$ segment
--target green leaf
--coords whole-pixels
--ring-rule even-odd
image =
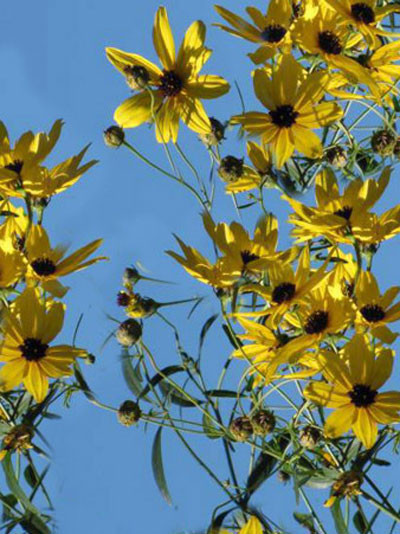
[[[232,334],[229,328],[226,324],[223,324],[222,327],[223,330],[228,339],[233,347],[236,349],[242,345],[241,341],[235,336]]]
[[[312,515],[313,514],[304,514],[296,512],[294,512],[293,515],[294,519],[303,527],[307,528],[309,530],[310,534],[312,534],[316,533],[316,530],[314,524],[314,519]]]
[[[336,499],[334,503],[330,509],[334,521],[337,534],[349,534],[349,532],[344,519],[341,508],[341,504],[340,499]]]
[[[9,494],[7,495],[1,495],[0,498],[3,505],[2,519],[4,523],[5,522],[11,519],[14,519],[15,517],[12,513],[11,509],[14,509],[18,503],[18,501],[14,495],[13,494]]]
[[[29,486],[33,489],[38,485],[39,479],[30,464],[25,468],[24,473],[24,475],[25,479]]]
[[[129,354],[127,352],[122,354],[121,364],[122,366],[122,371],[124,379],[129,389],[135,397],[139,396],[142,390],[141,378],[139,373],[135,369],[132,364],[132,360]],[[143,397],[146,401],[145,397]]]
[[[243,395],[242,395],[237,392],[232,390],[218,389],[212,389],[210,390],[206,390],[205,393],[206,395],[211,397],[226,398],[233,398],[235,399],[239,397],[243,397]]]
[[[175,390],[173,386],[166,382],[160,382],[159,386],[163,394],[174,404],[179,406],[183,408],[187,408],[196,407],[196,405],[203,404],[204,401],[197,399],[192,398],[194,397],[189,396],[189,398],[180,393],[179,391]]]
[[[277,462],[277,459],[267,453],[262,452],[259,455],[255,463],[254,467],[249,476],[247,482],[246,486],[249,496],[255,492],[270,476]]]
[[[376,458],[372,458],[371,461],[374,464],[380,466],[390,466],[391,464],[391,462],[381,459]]]
[[[165,378],[177,373],[184,371],[183,367],[179,365],[172,365],[164,368],[158,373],[152,377],[147,385],[143,389],[138,396],[138,399],[142,398],[148,393],[156,386],[162,382]]]
[[[366,522],[363,515],[358,511],[354,514],[353,518],[353,522],[355,527],[360,534],[366,534],[369,530],[369,526]]]
[[[169,505],[172,505],[172,501],[167,484],[164,472],[162,456],[162,446],[161,442],[162,430],[162,426],[157,430],[153,444],[152,451],[152,464],[153,474],[157,485],[163,497]]]
[[[202,421],[203,427],[204,432],[209,439],[217,439],[223,436],[224,434],[221,430],[214,426],[209,418],[206,413],[203,413]]]
[[[203,346],[206,337],[208,332],[213,324],[219,316],[219,314],[215,314],[210,317],[207,320],[204,324],[202,328],[200,333],[199,344],[199,352],[198,350],[199,356],[200,356]]]
[[[28,514],[28,517],[35,516],[35,528],[37,528],[37,532],[41,534],[52,534],[45,523],[39,511],[29,499],[21,487],[15,475],[10,452],[8,452],[1,463],[5,476],[7,484],[11,492],[18,500]]]
[[[95,400],[95,396],[93,392],[92,392],[83,375],[81,371],[77,362],[75,362],[74,367],[74,371],[75,377],[80,389],[89,400],[91,401]]]

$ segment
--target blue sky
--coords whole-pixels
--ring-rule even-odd
[[[52,158],[56,162],[77,152],[88,142],[92,143],[88,156],[101,160],[75,187],[55,199],[46,213],[45,223],[54,242],[70,242],[72,248],[77,248],[98,237],[104,237],[103,253],[111,259],[71,277],[65,340],[69,340],[79,314],[85,314],[77,342],[98,356],[96,365],[84,369],[88,382],[102,401],[117,406],[130,395],[121,375],[118,346],[111,342],[102,353],[99,348],[113,326],[106,318],[107,313],[124,318],[114,303],[123,268],[139,260],[154,277],[177,281],[177,286],[144,285],[140,292],[157,299],[168,300],[212,293],[193,280],[163,252],[174,247],[173,232],[204,251],[210,251],[210,245],[201,227],[198,204],[182,189],[150,170],[126,151],[108,149],[103,145],[102,131],[112,123],[113,110],[128,96],[128,89],[122,78],[106,59],[103,47],[112,46],[141,54],[156,61],[151,35],[154,14],[159,4],[155,1],[121,0],[114,2],[84,0],[24,2],[3,5],[0,44],[0,61],[3,66],[0,76],[1,119],[6,123],[13,139],[27,129],[48,130],[55,118],[63,118],[66,124],[60,141]],[[52,466],[48,480],[56,510],[57,531],[61,533],[164,534],[194,531],[206,527],[210,512],[224,497],[183,451],[174,437],[165,435],[164,464],[175,506],[169,508],[160,497],[153,480],[150,465],[152,440],[155,429],[127,429],[117,424],[113,414],[98,409],[77,396],[69,410],[58,407],[63,419],[47,423],[46,434],[52,446]],[[250,90],[250,61],[244,56],[252,47],[210,26],[218,19],[210,0],[198,3],[176,0],[165,1],[177,43],[192,20],[201,19],[209,26],[207,45],[215,50],[205,72],[223,75],[233,84],[236,79],[248,97],[248,108],[255,102]],[[287,503],[294,507],[292,492],[273,480],[254,502],[273,514],[278,524],[294,527],[288,518]],[[172,334],[154,318],[146,322],[145,339],[153,349],[161,366],[176,362]],[[202,322],[219,308],[210,297],[203,305],[200,315],[188,323],[182,310],[176,313],[183,326],[183,339],[188,351],[195,349]],[[156,145],[152,132],[143,127],[128,133],[128,139],[153,159],[165,165],[162,149]],[[211,334],[206,346],[206,356],[209,360],[210,381],[230,348],[217,330]],[[392,258],[397,255],[395,242],[390,242],[377,259],[377,270],[387,286],[396,282],[398,268]],[[182,130],[180,141],[200,169],[206,172],[210,162],[195,135]],[[229,96],[206,104],[209,114],[224,119],[241,108],[237,94],[233,88]],[[216,470],[222,463],[222,447],[203,439],[196,444]],[[219,185],[216,218],[234,219],[234,209]],[[284,224],[288,210],[272,191],[266,202]],[[229,150],[241,158],[243,150],[233,141]],[[243,2],[231,0],[228,7],[239,12]],[[322,503],[327,492],[313,492],[317,502]],[[381,207],[389,207],[392,196],[389,191]],[[236,456],[241,457],[246,449],[238,446]],[[247,221],[254,222],[257,214],[252,212]],[[396,193],[397,184],[392,185],[392,193]],[[282,236],[289,234],[287,225]]]

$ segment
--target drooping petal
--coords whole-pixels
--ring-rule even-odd
[[[304,391],[304,396],[309,399],[313,401],[317,404],[331,408],[341,408],[350,404],[350,400],[349,396],[343,393],[337,391],[334,386],[321,382],[311,382]]]
[[[370,449],[375,443],[377,438],[378,429],[377,424],[373,417],[366,408],[362,408],[357,410],[357,418],[353,425],[353,430],[357,438],[362,442],[366,449]]]
[[[134,128],[148,121],[152,118],[152,111],[155,112],[162,101],[162,94],[158,91],[153,92],[154,101],[153,110],[152,109],[152,101],[150,92],[146,91],[145,92],[139,93],[127,99],[115,110],[114,117],[115,121],[123,128]]]
[[[325,422],[324,431],[327,436],[331,438],[335,438],[339,437],[349,431],[349,430],[354,423],[356,419],[357,415],[357,411],[354,405],[350,404],[349,405],[339,408],[329,415]]]
[[[47,394],[49,386],[48,379],[45,374],[41,371],[38,363],[32,362],[29,365],[27,373],[24,379],[24,383],[25,387],[34,398],[37,403],[42,402],[45,398]]]
[[[203,105],[199,99],[190,97],[182,94],[179,97],[179,113],[181,118],[189,128],[197,133],[209,133],[211,129],[211,124],[208,116],[204,109]]]

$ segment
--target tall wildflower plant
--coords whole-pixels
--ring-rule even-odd
[[[208,290],[202,299],[196,299],[189,315],[202,313],[204,299],[214,299],[220,311],[206,319],[199,333],[198,355],[186,350],[171,307],[179,302],[160,302],[138,291],[150,280],[133,267],[126,268],[117,301],[125,315],[115,335],[123,348],[122,367],[132,397],[122,404],[118,417],[123,424],[155,425],[153,464],[155,479],[166,501],[172,501],[163,469],[161,435],[173,431],[185,449],[219,487],[222,496],[204,525],[208,533],[287,533],[293,526],[278,524],[273,506],[256,497],[277,478],[289,482],[295,494],[294,520],[311,533],[395,532],[400,521],[398,498],[375,480],[376,473],[390,462],[398,466],[400,391],[391,376],[395,359],[396,322],[400,317],[399,287],[388,287],[373,269],[374,259],[384,242],[400,233],[400,204],[382,213],[377,206],[393,176],[400,151],[396,120],[399,110],[400,49],[397,21],[398,3],[386,1],[322,0],[271,0],[264,11],[249,5],[244,16],[217,4],[215,24],[228,38],[232,35],[248,42],[248,68],[258,105],[248,107],[247,96],[238,89],[242,106],[229,117],[207,116],[207,99],[223,98],[230,85],[218,75],[208,74],[206,62],[212,52],[205,45],[205,28],[201,21],[191,24],[177,50],[165,7],[157,9],[152,36],[161,67],[137,54],[107,47],[107,58],[123,77],[132,93],[115,111],[115,123],[104,133],[107,145],[124,148],[195,197],[201,208],[203,226],[215,254],[208,256],[178,236],[167,254]],[[277,189],[290,212],[292,244],[284,250],[278,246],[278,220],[267,208],[271,189]],[[129,129],[139,127],[149,123],[167,158],[163,167],[129,141]],[[178,141],[180,122],[197,134],[204,146],[204,158],[211,160],[208,177],[198,170]],[[166,364],[152,347],[154,332],[163,328],[170,329],[176,344],[176,357]],[[231,349],[217,351],[220,376],[210,376],[205,340],[211,329],[220,337],[220,346],[230,343]],[[226,223],[215,218],[221,184],[233,203],[235,221]],[[222,448],[227,463],[215,471],[210,462],[215,449]],[[243,226],[242,217],[247,209],[257,216],[255,229]],[[196,448],[200,438],[210,441],[210,459]],[[324,494],[324,508],[314,502],[316,489]],[[243,145],[239,153],[228,148],[230,139]],[[315,190],[315,202],[305,201],[304,192]],[[243,461],[248,454],[248,476],[243,478]],[[235,380],[238,370],[244,371],[240,380]]]
[[[14,532],[23,528],[25,532],[49,533],[53,531],[51,498],[46,488],[46,475],[48,471],[48,443],[40,429],[42,423],[55,417],[51,410],[57,401],[68,405],[73,394],[86,387],[79,365],[79,360],[90,363],[93,357],[86,349],[76,346],[77,330],[68,344],[56,340],[62,332],[66,307],[63,299],[69,289],[60,282],[63,277],[106,258],[100,256],[92,257],[102,243],[100,238],[68,254],[66,245],[52,244],[44,223],[46,211],[51,208],[51,199],[76,183],[97,161],[83,162],[88,148],[53,167],[48,167],[45,162],[58,141],[63,125],[62,120],[56,120],[49,133],[26,132],[12,144],[5,125],[0,122],[0,272],[1,319],[0,362],[0,433],[1,439],[0,458],[8,491],[1,490],[0,497],[3,507],[1,531]],[[40,511],[41,504],[45,503],[45,511]]]
[[[150,278],[134,265],[126,268],[116,297],[120,312],[108,341],[120,344],[122,370],[131,395],[117,408],[100,403],[81,373],[78,358],[92,359],[84,349],[54,341],[63,326],[65,286],[62,278],[103,258],[91,257],[100,245],[99,239],[68,255],[63,247],[52,245],[42,219],[52,197],[74,184],[95,162],[82,163],[86,150],[51,169],[43,165],[61,133],[61,122],[57,120],[49,134],[24,133],[12,148],[5,126],[0,125],[0,164],[1,224],[0,274],[2,303],[0,360],[2,463],[10,493],[1,495],[8,532],[20,526],[30,532],[49,532],[50,517],[36,508],[34,498],[40,491],[51,505],[44,483],[46,472],[36,469],[35,454],[43,454],[38,427],[59,396],[68,402],[72,393],[81,390],[92,403],[115,412],[121,425],[154,429],[152,467],[157,485],[168,504],[173,502],[163,467],[170,453],[162,448],[162,436],[169,431],[220,490],[221,499],[203,520],[206,534],[281,534],[293,532],[293,522],[311,534],[394,533],[400,528],[399,498],[380,474],[389,466],[398,467],[400,395],[395,369],[396,322],[400,319],[400,286],[389,287],[376,271],[374,259],[387,239],[391,248],[400,229],[400,203],[383,212],[378,205],[395,175],[400,149],[397,121],[400,76],[399,3],[385,0],[270,0],[264,11],[250,5],[239,15],[220,5],[215,6],[215,25],[225,38],[236,37],[248,42],[247,66],[256,99],[237,88],[241,105],[228,117],[210,117],[206,101],[223,97],[232,87],[221,75],[208,73],[207,62],[212,52],[206,45],[206,27],[200,20],[191,24],[177,49],[165,7],[157,9],[152,36],[159,66],[138,54],[107,46],[106,57],[127,84],[127,99],[116,107],[113,124],[103,134],[107,145],[130,153],[195,198],[201,210],[201,223],[214,254],[205,254],[177,235],[166,253],[204,288],[204,296],[161,301],[141,289],[163,283],[161,272]],[[286,249],[278,245],[278,219],[267,208],[272,188],[278,191],[289,213],[292,242]],[[175,308],[189,305],[189,319],[204,314],[196,353],[186,348],[182,333],[189,326],[176,323]],[[179,142],[179,128],[186,127],[200,139],[209,170],[205,177]],[[146,126],[156,138],[155,149],[166,154],[162,165],[129,141],[129,130]],[[277,516],[274,494],[277,477],[294,494],[292,519],[283,524]],[[162,328],[171,333],[172,359],[166,363],[155,350],[155,337]],[[231,197],[234,221],[219,221],[215,215],[222,195]],[[219,336],[219,354],[207,354],[207,336]],[[212,299],[217,312],[207,317],[204,302]],[[250,229],[242,221],[247,211],[258,223]],[[214,455],[222,449],[225,463],[215,466]],[[22,468],[31,491],[22,488]],[[315,201],[303,195],[314,189]]]

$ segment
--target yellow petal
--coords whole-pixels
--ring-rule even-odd
[[[162,74],[162,72],[156,65],[139,55],[125,52],[116,48],[108,47],[106,49],[106,55],[108,59],[121,73],[125,75],[125,71],[126,67],[139,66],[143,66],[149,73],[151,81],[156,81]]]
[[[192,97],[210,99],[219,97],[225,94],[229,91],[230,87],[229,83],[221,77],[216,75],[201,75],[194,79],[188,81],[185,85],[188,94]]]
[[[49,385],[48,380],[44,373],[40,369],[39,365],[36,363],[29,363],[28,371],[24,379],[24,383],[25,387],[32,395],[37,403],[39,403],[43,401],[47,394]]]
[[[166,7],[160,7],[157,11],[155,18],[153,32],[153,38],[154,46],[162,64],[166,70],[173,70],[175,66],[175,45],[168,18]]]
[[[152,115],[152,101],[149,91],[143,92],[133,96],[124,101],[115,111],[114,116],[115,121],[123,128],[131,128],[136,127],[151,119]],[[154,98],[154,104],[153,111],[155,111],[162,100],[161,93],[157,91],[153,92]]]
[[[195,98],[191,98],[182,94],[179,97],[179,113],[181,118],[189,128],[197,133],[209,133],[211,130],[211,124],[209,118],[204,109],[203,105],[199,99]]]
[[[357,418],[353,425],[353,430],[357,438],[362,442],[366,449],[370,449],[375,443],[377,438],[378,429],[377,424],[373,417],[366,408],[361,408],[357,410]]]
[[[357,415],[357,411],[354,405],[350,404],[349,405],[339,408],[329,415],[325,422],[324,431],[327,436],[331,438],[335,438],[339,437],[347,432],[351,427],[356,419]]]

